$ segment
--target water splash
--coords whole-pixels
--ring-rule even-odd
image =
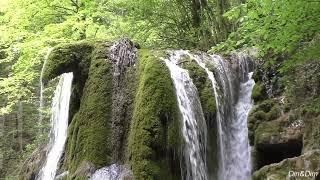
[[[183,53],[183,51],[174,51],[169,58],[164,60],[169,69],[171,74],[171,77],[174,83],[178,104],[182,118],[182,134],[185,141],[184,154],[184,158],[186,173],[185,179],[190,180],[196,179],[199,180],[204,180],[208,179],[208,174],[206,164],[206,159],[207,129],[200,101],[198,96],[198,92],[189,75],[187,70],[181,68],[177,65],[178,61]]]
[[[64,147],[67,136],[68,119],[69,113],[69,105],[73,75],[73,73],[64,73],[61,77],[55,92],[54,98],[52,104],[51,126],[52,126],[50,134],[50,141],[48,146],[49,152],[48,152],[46,161],[44,165],[40,171],[37,178],[39,180],[54,180],[58,166],[58,163],[64,150]]]
[[[111,166],[107,166],[97,170],[95,172],[90,179],[91,180],[117,180],[132,179],[133,176],[131,171],[123,165],[112,164]]]

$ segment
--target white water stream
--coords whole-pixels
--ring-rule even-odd
[[[183,53],[183,51],[174,51],[170,58],[165,60],[166,64],[170,71],[172,80],[173,80],[176,91],[176,93],[178,104],[182,118],[182,134],[185,141],[184,150],[184,159],[186,168],[185,177],[188,180],[204,180],[208,179],[208,174],[206,164],[206,159],[207,129],[206,124],[202,110],[201,104],[199,98],[197,89],[190,78],[187,70],[180,68],[177,64],[180,57]]]
[[[217,55],[193,54],[183,50],[177,50],[171,55],[170,60],[165,60],[169,68],[176,88],[180,110],[183,115],[188,117],[192,117],[190,124],[194,123],[193,129],[195,133],[191,134],[185,133],[187,127],[183,126],[183,135],[188,143],[188,138],[192,137],[199,132],[199,128],[196,122],[203,122],[203,120],[199,121],[191,121],[198,118],[202,119],[203,115],[199,117],[193,115],[194,109],[185,106],[193,103],[192,98],[199,96],[195,93],[193,93],[185,87],[193,87],[192,81],[189,77],[187,71],[177,66],[182,56],[186,56],[196,61],[200,67],[205,70],[212,85],[217,109],[216,117],[217,129],[218,155],[218,160],[217,164],[218,168],[217,176],[218,180],[249,180],[251,177],[251,158],[248,137],[247,118],[252,105],[251,95],[254,84],[249,59],[242,54],[238,54],[236,60],[233,65],[228,61]],[[191,171],[191,179],[208,179],[207,175],[201,175],[206,173],[206,158],[205,154],[202,158],[198,158],[189,164]],[[205,147],[205,145],[195,143],[190,145],[192,147]],[[194,151],[204,153],[205,151],[196,149]],[[191,159],[198,156],[193,156],[189,153]],[[211,70],[206,66],[210,64]],[[206,139],[206,133],[204,133],[205,137],[202,139]]]
[[[67,136],[68,121],[69,113],[69,105],[71,93],[71,89],[73,76],[73,73],[66,73],[60,76],[60,80],[55,91],[55,92],[52,104],[51,127],[50,137],[50,141],[48,145],[48,152],[45,164],[40,171],[37,178],[39,180],[54,180],[58,167],[58,163],[64,150],[64,147]]]

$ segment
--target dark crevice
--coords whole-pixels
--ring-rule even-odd
[[[266,145],[262,147],[257,148],[257,163],[258,169],[259,169],[264,166],[275,163],[278,163],[285,159],[299,156],[301,155],[302,147],[303,147],[302,140],[293,140],[285,143],[278,144]]]

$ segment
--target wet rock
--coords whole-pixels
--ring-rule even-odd
[[[100,180],[104,179],[113,180],[133,180],[133,174],[131,170],[129,169],[127,165],[123,165],[113,164],[112,165],[104,167],[95,171],[95,173],[91,176],[90,180]]]
[[[320,150],[316,150],[314,151],[309,151],[302,155],[298,157],[290,158],[284,160],[279,163],[272,164],[264,167],[257,171],[253,174],[253,180],[260,180],[264,179],[277,180],[283,179],[284,180],[307,180],[314,179],[319,178],[318,177],[320,170]],[[297,172],[301,174],[297,174]],[[302,175],[303,172],[304,175]]]
[[[114,65],[114,76],[119,76],[129,67],[134,65],[137,59],[137,49],[133,42],[128,39],[121,39],[113,45],[110,49],[110,58],[112,61]]]
[[[23,164],[21,169],[19,173],[19,180],[35,180],[41,168],[45,162],[46,158],[47,148],[47,146],[43,145],[36,149],[31,155]]]
[[[62,180],[66,177],[67,177],[69,173],[70,172],[66,171],[60,174],[55,177],[55,180]]]
[[[128,39],[122,39],[117,42],[110,48],[109,57],[112,62],[113,66],[113,79],[112,102],[112,137],[111,142],[113,149],[112,153],[113,163],[124,163],[125,159],[125,153],[129,131],[132,117],[134,99],[136,82],[136,68],[135,64],[137,60],[137,49],[134,43]]]
[[[71,177],[71,179],[74,178],[90,178],[95,171],[96,169],[93,163],[92,163],[88,161],[83,161],[82,163]]]

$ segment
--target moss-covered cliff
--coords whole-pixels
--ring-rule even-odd
[[[193,81],[199,93],[199,97],[201,102],[202,109],[204,114],[207,126],[208,135],[207,140],[208,140],[207,149],[207,163],[208,171],[211,177],[215,177],[217,173],[218,167],[217,163],[218,161],[218,146],[217,135],[218,135],[216,119],[216,112],[217,108],[213,89],[212,84],[205,70],[199,66],[197,62],[189,57],[185,57],[181,59],[182,67],[188,70],[189,74]]]
[[[58,174],[64,171],[69,171],[68,179],[85,179],[92,174],[95,169],[115,163],[130,165],[136,179],[160,179],[165,176],[174,179],[180,178],[180,147],[181,143],[179,117],[173,83],[170,77],[170,73],[161,57],[166,55],[160,51],[141,50],[137,53],[134,44],[127,40],[122,40],[111,46],[111,43],[86,41],[77,43],[61,45],[55,47],[46,64],[46,70],[43,77],[46,82],[65,72],[73,72],[75,76],[72,92],[67,143],[64,157],[61,162]]]
[[[135,44],[128,40],[122,40],[114,44],[101,41],[93,42],[86,41],[70,44],[58,45],[52,52],[48,59],[43,79],[47,82],[65,72],[74,72],[74,77],[70,109],[68,136],[64,155],[59,165],[58,175],[65,171],[69,172],[67,179],[87,179],[96,169],[113,164],[126,164],[132,171],[135,179],[182,179],[184,163],[181,161],[183,140],[181,136],[180,114],[178,109],[174,86],[169,71],[163,59],[167,54],[163,51],[137,49]],[[270,64],[265,61],[257,61],[258,68],[254,76],[256,82],[252,95],[255,104],[249,116],[248,123],[250,143],[253,147],[254,171],[253,178],[258,180],[268,178],[283,179],[287,177],[290,171],[312,170],[316,172],[320,170],[319,155],[320,145],[320,107],[319,102],[320,88],[320,65],[318,59],[311,58],[300,64],[288,65],[281,57],[277,66]],[[215,177],[217,173],[218,151],[216,115],[217,109],[212,85],[205,70],[200,67],[192,58],[185,56],[180,59],[179,64],[183,68],[187,69],[198,91],[208,130],[207,154],[206,161],[210,177]],[[294,58],[315,57],[314,52],[319,49],[311,45],[311,49],[302,49]],[[23,174],[33,178],[37,172],[33,170],[39,167],[38,158],[30,158],[36,160]],[[233,76],[239,72],[235,70],[235,74],[231,74],[231,83]],[[309,169],[303,169],[308,164]]]
[[[266,61],[261,61],[257,72],[255,78],[257,82],[253,93],[253,97],[255,101],[255,107],[251,112],[249,119],[249,132],[251,144],[255,146],[255,170],[262,168],[254,174],[253,179],[264,179],[268,178],[281,179],[289,178],[290,171],[305,171],[320,172],[320,163],[318,155],[320,138],[319,133],[319,122],[320,108],[319,104],[320,86],[319,40],[315,39],[313,43],[306,45],[289,58],[282,57],[277,59],[275,64],[270,64]]]
[[[139,71],[139,81],[137,93],[135,99],[135,106],[129,140],[129,150],[128,152],[130,164],[136,179],[161,179],[166,176],[169,179],[176,179],[180,177],[179,158],[180,133],[179,117],[178,119],[177,106],[173,83],[170,77],[170,73],[165,64],[160,58],[161,52],[142,50],[139,53],[139,63],[138,67]]]

